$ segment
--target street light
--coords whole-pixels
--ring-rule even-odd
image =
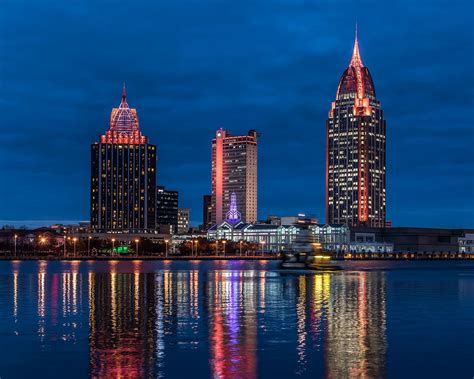
[[[135,239],[136,247],[136,255],[138,258],[138,249],[139,239]]]
[[[218,241],[216,238],[216,244],[215,255],[218,256]]]
[[[223,240],[223,254],[225,258],[226,252],[226,245],[227,241],[225,240]]]
[[[76,257],[76,244],[77,238],[75,237],[73,238],[74,248],[74,252],[73,256]]]
[[[261,254],[263,257],[263,251],[265,243],[265,241],[263,240],[260,242],[261,246]]]
[[[198,254],[198,243],[199,241],[198,240],[194,240],[194,241],[196,244],[196,254],[195,254],[197,258]]]
[[[240,247],[239,245],[240,249],[240,256],[242,256],[242,245],[243,241],[241,239],[239,243]]]
[[[63,253],[64,257],[66,257],[66,235],[64,235],[64,239],[63,248],[64,252]]]
[[[16,233],[14,236],[14,255],[16,259],[17,251],[17,240],[18,236]]]
[[[167,259],[168,255],[168,244],[169,240],[167,239],[165,239],[165,256]]]
[[[88,236],[88,256],[90,256],[90,244],[92,237],[90,236]]]
[[[116,255],[115,254],[115,238],[113,238],[111,239],[112,243],[112,256]]]

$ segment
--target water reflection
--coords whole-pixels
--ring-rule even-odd
[[[363,272],[355,274],[336,275],[331,279],[330,300],[330,306],[328,310],[327,327],[326,356],[327,377],[332,378],[350,377],[371,378],[378,378],[385,377],[385,365],[386,343],[385,335],[386,321],[385,296],[385,281],[383,273],[372,273]]]
[[[37,273],[22,275],[21,265],[13,266],[11,278],[11,309],[15,330],[33,320],[40,349],[53,346],[59,340],[75,346],[88,354],[78,354],[75,359],[88,361],[89,375],[94,378],[115,377],[137,378],[192,375],[219,378],[254,378],[262,376],[288,375],[335,378],[349,377],[378,378],[385,376],[386,352],[386,299],[385,276],[384,272],[326,273],[311,275],[282,275],[261,269],[262,263],[254,269],[239,269],[220,262],[205,270],[200,263],[192,263],[182,270],[172,270],[168,263],[154,272],[144,273],[143,263],[131,262],[128,270],[118,269],[117,263],[111,263],[105,272],[93,272],[88,265],[75,262],[62,263],[60,269],[53,269],[45,262],[39,264]],[[3,291],[0,295],[0,306],[4,306],[5,299]],[[193,359],[200,362],[198,366],[185,363]],[[88,338],[79,339],[79,333],[84,333]],[[22,311],[32,307],[34,312]],[[87,341],[83,348],[80,341]]]
[[[89,323],[90,327],[89,346],[91,377],[97,378],[112,377],[124,377],[128,378],[153,377],[155,372],[156,335],[155,330],[156,317],[155,296],[155,281],[153,275],[136,273],[132,274],[125,274],[113,272],[109,274],[95,274],[90,277],[90,302]]]
[[[248,273],[232,271],[216,271],[210,277],[207,295],[208,302],[206,307],[209,311],[210,353],[211,370],[215,378],[255,378],[257,361],[256,355],[257,345],[257,327],[256,316],[258,276],[253,273]]]

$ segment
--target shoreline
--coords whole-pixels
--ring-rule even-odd
[[[215,260],[222,261],[236,261],[240,260],[249,261],[268,260],[277,261],[282,259],[278,256],[273,255],[271,256],[202,256],[197,257],[185,256],[164,257],[156,256],[141,256],[137,257],[133,256],[123,257],[95,257],[83,256],[71,257],[39,256],[17,257],[0,257],[0,261],[87,261],[211,261]],[[338,257],[330,259],[333,261],[473,261],[473,258],[465,257],[423,257],[405,258],[389,257],[379,258],[375,257],[353,258],[345,258]]]

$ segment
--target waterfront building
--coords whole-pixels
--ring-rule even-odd
[[[155,193],[156,171],[156,146],[148,143],[148,138],[141,133],[136,109],[130,108],[127,102],[125,88],[124,86],[121,102],[118,108],[113,108],[110,117],[109,130],[95,143],[91,147],[91,231],[96,232],[140,232],[155,231]]]
[[[212,196],[210,195],[204,195],[203,198],[203,222],[201,226],[201,230],[205,231],[206,230],[210,227],[212,226]]]
[[[341,77],[336,94],[336,100],[332,102],[326,127],[326,222],[354,226],[364,225],[374,227],[384,227],[386,219],[386,123],[381,105],[377,98],[373,81],[368,69],[363,63],[360,55],[357,36],[357,32],[355,40],[351,61]]]
[[[177,230],[178,234],[183,234],[187,233],[189,229],[190,215],[190,209],[188,208],[179,208],[178,211],[178,226]]]
[[[173,234],[178,232],[178,211],[179,195],[178,191],[166,189],[164,186],[156,186],[156,220],[157,228],[160,232]]]
[[[474,234],[470,233],[468,235],[467,233],[464,237],[460,237],[458,238],[459,248],[458,252],[464,254],[473,255],[474,253]]]
[[[277,253],[291,248],[294,241],[304,226],[296,224],[292,225],[260,224],[245,223],[241,221],[236,223],[232,223],[227,220],[213,226],[207,232],[208,239],[213,240],[228,240],[236,242],[243,241],[263,245],[262,249],[268,252]],[[307,226],[315,236],[316,240],[321,243],[323,248],[333,251],[348,251],[350,247],[350,237],[349,227],[342,225],[322,225],[319,224]]]
[[[225,219],[225,212],[229,209],[232,192],[236,194],[237,205],[241,213],[242,220],[245,222],[255,222],[257,219],[257,139],[258,135],[255,130],[250,130],[246,136],[234,136],[222,128],[216,131],[216,136],[212,142],[212,205],[211,224],[219,224]]]

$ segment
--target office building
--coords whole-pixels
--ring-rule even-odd
[[[212,196],[210,195],[204,195],[203,198],[203,222],[201,226],[201,230],[205,231],[206,230],[212,226]]]
[[[230,208],[231,194],[235,192],[237,206],[241,213],[242,220],[245,222],[255,222],[257,219],[257,141],[258,135],[255,130],[250,130],[246,136],[234,136],[222,128],[216,131],[216,136],[212,142],[212,224],[218,224],[225,219],[226,211]]]
[[[156,219],[157,229],[162,233],[171,233],[169,234],[177,233],[178,227],[178,210],[179,196],[178,191],[166,189],[164,186],[156,186]]]
[[[326,181],[326,222],[354,226],[384,227],[386,219],[386,123],[381,105],[377,99],[374,85],[369,69],[362,64],[356,32],[355,43],[351,60],[340,80],[336,96],[336,100],[332,103],[327,122]]]
[[[178,234],[183,234],[187,233],[189,229],[190,213],[190,209],[188,208],[179,208],[178,211],[178,229],[177,227]]]
[[[91,231],[96,232],[116,233],[137,232],[155,231],[155,193],[156,171],[156,146],[149,144],[147,137],[140,132],[136,109],[130,108],[126,99],[126,91],[124,86],[121,103],[118,108],[113,108],[111,112],[109,130],[95,143],[91,147]]]

